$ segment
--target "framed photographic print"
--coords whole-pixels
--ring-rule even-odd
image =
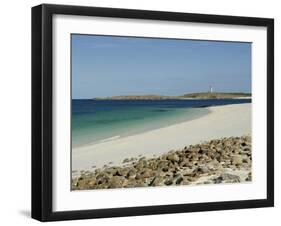
[[[47,221],[186,212],[246,208],[269,207],[274,205],[274,89],[274,23],[273,19],[123,9],[54,5],[43,4],[32,8],[32,217],[41,221]]]

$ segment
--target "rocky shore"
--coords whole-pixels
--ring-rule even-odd
[[[195,145],[191,145],[180,150],[171,150],[170,152],[154,158],[141,157],[124,159],[123,164],[119,166],[110,166],[110,163],[102,168],[96,169],[92,171],[80,171],[77,176],[73,176],[72,183],[72,190],[104,189],[138,187],[159,186],[186,185],[207,184],[230,183],[238,183],[252,181],[251,170],[252,157],[251,150],[251,137],[247,134],[246,136],[217,139]]]

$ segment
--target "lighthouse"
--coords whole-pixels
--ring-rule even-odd
[[[209,92],[212,93],[213,92],[213,88],[210,84],[209,88]]]

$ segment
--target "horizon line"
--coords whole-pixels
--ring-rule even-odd
[[[216,93],[233,94],[244,94],[251,95],[252,97],[252,92],[234,91],[236,92],[231,91],[227,92],[211,92],[208,91],[204,92],[194,92],[186,93],[178,95],[173,95],[155,94],[128,94],[123,94],[108,96],[95,96],[87,98],[86,97],[82,98],[72,98],[72,100],[87,99],[105,98],[117,97],[124,96],[128,97],[131,96],[154,96],[171,97],[179,97],[185,95],[195,94],[204,93]]]

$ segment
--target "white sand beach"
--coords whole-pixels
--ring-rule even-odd
[[[238,104],[213,107],[209,107],[210,113],[206,115],[196,119],[139,134],[108,141],[101,143],[75,148],[72,151],[72,171],[89,170],[93,170],[92,166],[101,167],[110,162],[114,165],[122,164],[122,161],[126,158],[138,157],[142,156],[151,157],[163,154],[171,150],[179,149],[192,144],[196,144],[213,139],[225,137],[246,135],[251,133],[251,104],[247,103],[248,104]]]

